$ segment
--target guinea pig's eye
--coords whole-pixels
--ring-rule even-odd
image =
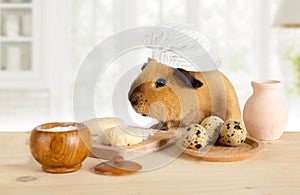
[[[166,80],[161,78],[159,78],[155,83],[155,88],[157,88],[164,87],[166,84]]]

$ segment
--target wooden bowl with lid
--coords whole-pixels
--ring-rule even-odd
[[[49,123],[38,126],[31,132],[30,139],[30,148],[32,156],[42,165],[42,170],[46,172],[53,173],[67,173],[76,171],[80,169],[82,165],[81,163],[85,160],[88,155],[89,155],[92,142],[92,137],[90,132],[88,128],[82,123],[60,123],[56,122],[54,123]]]

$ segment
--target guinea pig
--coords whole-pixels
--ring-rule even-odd
[[[200,124],[203,119],[211,115],[218,116],[225,121],[230,120],[236,120],[241,121],[241,113],[237,96],[233,86],[225,75],[218,70],[203,72],[190,72],[180,68],[173,68],[149,58],[147,63],[143,64],[142,71],[134,81],[131,86],[128,96],[130,102],[134,110],[139,114],[157,119],[159,123],[151,127],[164,130],[171,128],[187,126],[194,123]]]

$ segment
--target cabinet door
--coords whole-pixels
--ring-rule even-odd
[[[0,87],[21,87],[21,88],[27,85],[41,85],[43,80],[41,62],[40,63],[41,49],[41,7],[40,5],[41,1],[37,0],[0,0],[0,53],[0,81]]]

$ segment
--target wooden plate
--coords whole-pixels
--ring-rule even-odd
[[[196,158],[201,160],[215,162],[228,162],[245,160],[250,158],[262,151],[263,147],[263,143],[259,142],[251,137],[247,137],[244,143],[238,146],[234,147],[218,145],[208,146],[204,148],[199,151],[184,148],[178,140],[177,145],[180,149],[182,149],[184,153],[188,155]]]
[[[101,159],[112,160],[116,158],[121,157],[125,160],[129,160],[137,157],[142,156],[148,153],[154,152],[175,144],[176,140],[176,136],[178,131],[174,130],[164,131],[153,130],[157,133],[140,143],[132,146],[125,146],[121,147],[105,145],[98,142],[97,139],[94,139],[91,150],[90,155],[90,157],[101,158]]]

